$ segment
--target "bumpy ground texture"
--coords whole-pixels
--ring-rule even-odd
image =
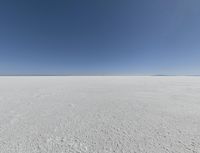
[[[100,77],[75,77],[69,76],[67,77],[0,77],[0,153],[200,153],[200,77]]]

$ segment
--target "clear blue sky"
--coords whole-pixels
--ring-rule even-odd
[[[124,74],[181,74],[200,74],[200,0],[6,0],[0,2],[0,74],[73,74],[82,73],[93,74],[97,73]]]

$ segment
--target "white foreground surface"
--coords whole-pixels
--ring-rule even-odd
[[[200,77],[0,77],[0,153],[200,153]]]

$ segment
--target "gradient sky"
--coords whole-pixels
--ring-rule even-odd
[[[0,74],[84,74],[103,74],[107,73],[112,74],[139,74],[143,75],[154,74],[190,74],[200,74],[200,0],[6,0],[0,2]]]

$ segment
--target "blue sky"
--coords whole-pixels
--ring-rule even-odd
[[[200,74],[200,8],[200,0],[16,0],[0,1],[0,74],[50,74],[54,75],[65,74],[133,74],[141,75],[160,74],[168,74],[183,75]]]

